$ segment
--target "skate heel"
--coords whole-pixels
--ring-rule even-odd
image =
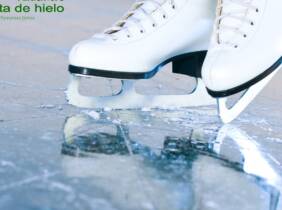
[[[205,51],[200,51],[198,52],[190,53],[178,56],[173,59],[172,64],[173,73],[186,75],[189,76],[197,78],[201,78],[201,71],[206,55],[207,52]]]

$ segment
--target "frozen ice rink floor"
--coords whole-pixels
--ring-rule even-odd
[[[73,44],[109,26],[120,17],[132,2],[128,0],[85,0],[81,2],[70,0],[65,2],[66,12],[60,15],[41,15],[32,21],[8,21],[0,20],[0,180],[0,210],[24,210],[31,209],[54,210],[64,209],[73,210],[136,210],[278,210],[282,210],[280,194],[282,187],[281,177],[282,149],[282,94],[281,90],[282,72],[278,74],[262,93],[232,125],[222,126],[216,115],[215,107],[205,107],[179,110],[103,111],[83,110],[67,105],[64,94],[69,79],[67,54]],[[189,88],[189,79],[183,76],[171,75],[169,66],[151,81],[140,82],[139,89],[145,93],[185,93]],[[111,87],[119,88],[117,81],[98,79],[93,81],[85,80],[83,90],[95,94],[111,94]]]

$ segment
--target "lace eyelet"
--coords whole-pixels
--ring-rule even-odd
[[[256,7],[256,12],[259,13],[259,9],[257,8]]]
[[[131,38],[131,36],[129,35],[127,35],[127,38]]]
[[[247,35],[245,34],[242,36],[245,38],[247,38]]]
[[[234,48],[238,48],[238,45],[235,45]]]
[[[163,15],[163,19],[166,19],[168,17],[165,15]]]
[[[174,5],[172,5],[172,9],[174,9],[175,11],[176,7],[175,5]]]
[[[144,30],[140,30],[140,33],[143,34],[144,32]]]
[[[156,24],[154,23],[153,22],[152,27],[156,27]]]
[[[254,25],[254,23],[253,21],[250,23],[253,27]]]

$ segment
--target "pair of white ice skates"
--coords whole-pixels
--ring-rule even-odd
[[[192,106],[209,105],[217,102],[212,98],[217,98],[220,117],[226,123],[230,122],[237,117],[264,87],[276,73],[281,64],[282,58],[282,27],[279,27],[279,20],[282,20],[282,1],[278,0],[221,0],[217,2],[213,0],[145,0],[136,3],[126,15],[111,28],[100,34],[94,35],[91,39],[81,42],[74,46],[70,54],[70,64],[69,69],[72,79],[67,92],[67,96],[70,104],[87,108],[97,108],[130,109],[146,107],[153,108],[185,107]],[[198,82],[194,92],[189,95],[171,95],[149,96],[137,94],[134,87],[134,79],[148,79],[152,77],[166,64],[171,62],[173,66],[173,72],[195,77]],[[96,76],[123,79],[123,89],[118,95],[106,97],[87,97],[79,94],[79,81],[82,76]],[[227,105],[227,97],[243,91],[245,91],[239,101],[230,109]]]

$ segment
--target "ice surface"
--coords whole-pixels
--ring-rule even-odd
[[[83,209],[124,210],[144,209],[171,210],[193,209],[202,210],[249,210],[282,209],[281,204],[275,205],[280,196],[281,186],[282,115],[281,88],[282,74],[278,73],[271,83],[238,119],[229,127],[223,127],[216,116],[215,107],[206,107],[163,111],[148,109],[137,111],[113,111],[81,110],[66,104],[64,93],[69,77],[67,70],[67,52],[76,41],[89,37],[95,32],[107,27],[120,17],[132,2],[128,0],[121,1],[109,0],[104,4],[97,0],[85,0],[79,4],[74,0],[70,0],[66,3],[66,13],[60,16],[39,16],[35,21],[23,22],[1,22],[0,33],[0,96],[0,209],[60,209],[79,210]],[[140,85],[140,89],[144,88],[144,92],[168,90],[185,92],[187,87],[181,84],[182,78],[174,77],[170,80],[170,75],[167,71],[150,82],[158,88],[149,89],[150,85]],[[96,86],[97,91],[103,91],[101,86]]]

